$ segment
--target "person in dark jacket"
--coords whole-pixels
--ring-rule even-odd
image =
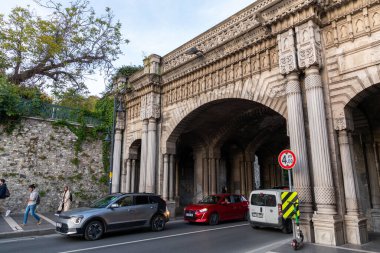
[[[0,213],[3,214],[5,213],[5,206],[6,198],[7,186],[5,182],[5,179],[0,179]],[[9,215],[9,211],[7,211],[6,214],[7,217]]]

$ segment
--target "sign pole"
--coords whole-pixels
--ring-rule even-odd
[[[283,150],[278,157],[278,161],[280,166],[284,169],[288,170],[289,191],[289,192],[293,192],[292,181],[292,170],[296,163],[296,157],[294,153],[290,150]],[[292,225],[293,239],[296,239],[295,222],[292,218]],[[293,207],[294,209],[294,205],[293,203]],[[297,214],[298,213],[294,214],[297,215]]]

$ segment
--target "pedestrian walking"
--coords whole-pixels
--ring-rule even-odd
[[[224,186],[222,188],[222,193],[227,193],[227,188],[228,187]]]
[[[64,190],[61,195],[61,199],[57,212],[58,213],[64,212],[69,210],[71,205],[72,199],[72,195],[70,191],[68,186],[64,186]]]
[[[6,207],[6,197],[7,199],[10,195],[9,191],[5,182],[5,179],[0,179],[0,213],[5,213],[5,216],[8,216],[10,213],[10,209],[6,210],[5,205]]]
[[[27,202],[27,206],[25,212],[22,226],[25,226],[27,223],[29,212],[31,212],[31,215],[37,220],[37,224],[40,225],[41,223],[41,218],[35,213],[36,207],[39,201],[39,195],[35,188],[35,185],[33,184],[31,185],[29,185],[28,190],[30,193],[30,195],[26,202]]]

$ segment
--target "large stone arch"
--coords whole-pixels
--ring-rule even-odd
[[[283,117],[287,119],[286,100],[284,96],[284,83],[285,81],[282,75],[278,74],[269,75],[268,73],[260,75],[257,79],[253,78],[249,78],[244,81],[244,85],[242,85],[242,81],[233,82],[217,90],[202,94],[200,96],[184,101],[176,105],[174,109],[167,112],[171,115],[170,120],[164,124],[165,129],[163,135],[162,153],[170,152],[168,150],[173,144],[183,128],[191,119],[191,113],[196,110],[202,110],[202,106],[222,100],[227,99],[241,99],[250,101],[261,104],[269,108],[283,116]],[[275,69],[273,73],[277,73]],[[268,75],[267,77],[261,77]]]

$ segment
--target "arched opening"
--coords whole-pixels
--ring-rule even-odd
[[[239,193],[247,195],[254,189],[261,188],[270,188],[287,184],[287,174],[281,170],[277,162],[277,157],[281,150],[289,147],[289,140],[286,130],[286,120],[282,115],[263,105],[252,101],[241,99],[224,99],[211,102],[198,108],[185,117],[178,125],[169,138],[175,136],[176,150],[176,187],[175,192],[180,205],[179,211],[185,205],[191,202],[196,202],[206,195],[220,193],[223,186],[227,187],[228,192]]]
[[[349,104],[346,108],[346,112],[352,117],[353,126],[352,139],[353,152],[354,154],[353,159],[356,177],[357,188],[359,203],[362,212],[367,216],[368,220],[369,229],[373,231],[380,232],[380,172],[379,168],[380,146],[380,84],[369,88],[358,94]]]
[[[127,189],[127,191],[132,192],[138,192],[139,190],[140,172],[140,168],[141,148],[141,139],[136,139],[131,145],[129,149],[129,157],[131,165],[131,176],[130,181],[131,179],[130,185],[130,189]]]

